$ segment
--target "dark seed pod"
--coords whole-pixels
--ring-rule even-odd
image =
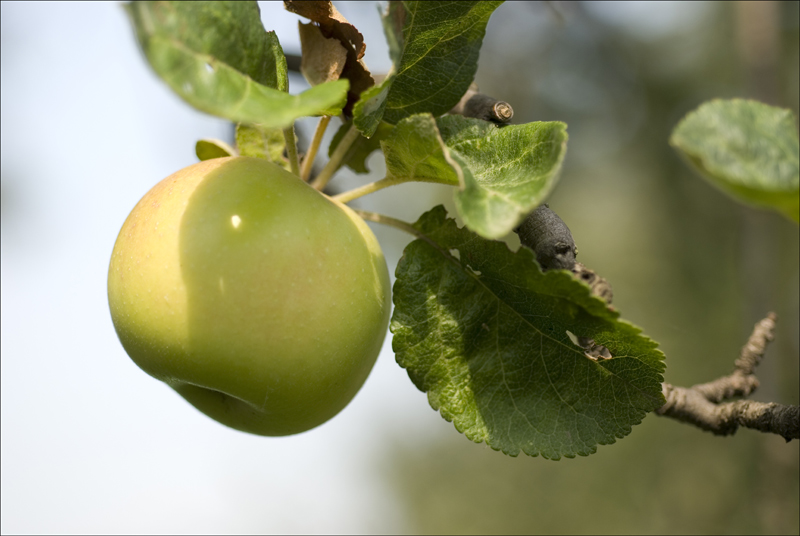
[[[572,270],[576,261],[577,249],[569,229],[565,223],[549,208],[546,203],[536,208],[514,231],[518,234],[521,243],[534,251],[537,261],[544,271],[551,269],[561,269]]]

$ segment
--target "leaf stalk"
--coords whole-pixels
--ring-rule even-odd
[[[393,177],[386,177],[384,178],[339,194],[332,197],[332,199],[344,204],[363,196],[393,185],[402,183],[404,181],[400,181]]]
[[[339,169],[346,154],[360,134],[354,125],[351,126],[336,148],[328,161],[320,173],[310,185],[321,191],[327,184],[335,172]]]
[[[428,239],[410,223],[378,213],[353,208],[352,210],[364,220],[391,226],[408,233],[417,238]]]
[[[323,115],[320,119],[315,130],[313,138],[308,151],[303,160],[301,169],[300,176],[303,181],[308,182],[315,158],[328,125],[332,117],[328,115]]]
[[[290,164],[291,172],[299,177],[300,175],[300,170],[296,142],[295,140],[294,125],[292,125],[284,129],[283,132],[286,144],[287,154]]]

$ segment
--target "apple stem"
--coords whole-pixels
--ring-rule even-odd
[[[353,208],[351,209],[364,220],[391,226],[406,232],[418,238],[429,240],[422,233],[415,228],[410,223],[394,218],[378,213]]]
[[[384,178],[339,194],[331,197],[333,199],[344,204],[363,196],[374,192],[395,184],[399,184],[404,181],[399,181],[393,177],[386,177]]]
[[[303,159],[300,176],[303,181],[308,182],[314,161],[323,137],[332,116],[324,115],[320,119],[315,130],[312,141],[307,153]]]
[[[351,125],[349,129],[331,155],[329,160],[324,167],[311,184],[316,190],[322,190],[327,184],[333,175],[339,168],[346,154],[356,139],[361,135],[354,125]]]
[[[299,163],[296,143],[295,138],[294,125],[292,125],[284,129],[283,132],[286,144],[287,155],[291,166],[291,172],[299,177],[300,173]]]

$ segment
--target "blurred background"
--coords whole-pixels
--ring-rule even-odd
[[[261,438],[230,430],[202,415],[171,390],[140,371],[125,354],[112,327],[106,299],[107,266],[118,230],[138,199],[162,178],[196,161],[194,145],[199,138],[231,139],[230,124],[191,109],[156,78],[141,56],[123,10],[118,3],[2,2],[2,475],[2,533],[656,533],[797,534],[800,530],[800,444],[745,429],[725,439],[652,414],[626,438],[583,459],[511,458],[465,439],[434,412],[393,359],[390,335],[363,390],[339,416],[317,429],[289,438]],[[666,143],[680,117],[710,98],[746,97],[798,111],[800,100],[798,2],[508,2],[489,21],[476,81],[484,92],[513,104],[516,123],[543,120],[567,121],[570,138],[562,179],[548,203],[570,225],[582,262],[613,282],[616,308],[658,342],[667,356],[666,381],[686,386],[728,374],[754,323],[772,309],[779,317],[777,334],[758,372],[761,384],[753,399],[798,405],[800,280],[798,227],[775,213],[742,207],[696,176]],[[404,185],[357,200],[356,205],[411,221],[436,203],[451,206],[451,190],[437,185]],[[391,67],[374,2],[335,2],[340,11],[366,35],[366,64],[377,74]],[[276,31],[287,53],[299,53],[297,19],[277,2],[260,2],[265,27]],[[393,229],[374,226],[392,272],[409,237]],[[344,172],[330,183],[340,192],[384,176],[378,154],[370,158],[371,177]],[[314,121],[299,124],[300,141],[310,139]],[[300,76],[291,77],[292,93],[307,87]]]

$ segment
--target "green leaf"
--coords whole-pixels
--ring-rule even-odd
[[[372,137],[368,138],[360,136],[353,143],[343,158],[342,165],[346,165],[354,171],[358,173],[369,173],[366,163],[369,156],[376,150],[381,149],[381,141],[385,139],[394,128],[393,126],[387,123],[381,122]],[[337,131],[332,140],[329,146],[328,155],[331,156],[341,140],[351,127],[353,121],[347,121]]]
[[[152,68],[184,100],[199,110],[235,121],[261,125],[265,127],[286,127],[299,117],[340,112],[346,98],[348,82],[340,80],[316,86],[298,95],[289,95],[285,59],[275,33],[265,31],[261,25],[259,11],[255,2],[132,2],[125,6],[134,25],[139,43]]]
[[[430,182],[459,185],[459,177],[450,160],[448,151],[439,133],[435,119],[429,114],[417,114],[399,121],[387,139],[381,143],[386,162],[387,177],[394,178],[399,182],[410,181]]]
[[[711,183],[741,202],[770,207],[783,213],[794,221],[800,223],[800,168],[797,123],[790,111],[747,100],[736,99],[732,100],[714,100],[703,104],[684,118],[673,131],[670,142]]]
[[[427,393],[430,405],[472,441],[484,443],[511,456],[523,453],[553,459],[595,453],[598,444],[610,444],[623,437],[649,413],[665,403],[661,390],[664,356],[640,329],[626,322],[567,271],[552,270],[542,274],[529,248],[511,252],[504,243],[482,239],[465,229],[459,229],[441,205],[422,216],[414,226],[423,237],[408,245],[398,265],[393,293],[395,307],[391,324],[395,356],[417,387]],[[572,341],[570,336],[590,338],[610,351],[612,359],[594,360]]]
[[[282,130],[278,128],[263,128],[256,125],[247,125],[239,123],[236,127],[236,142],[240,155],[264,159],[277,164],[290,171],[290,165],[288,159],[284,156],[284,152],[286,143],[284,134]]]
[[[393,69],[380,85],[363,92],[354,109],[354,119],[357,128],[367,137],[372,136],[381,120],[394,124],[407,116],[426,112],[438,116],[452,109],[465,93],[475,76],[480,49],[490,15],[503,2],[493,1],[448,1],[428,2],[418,1],[396,2],[392,1],[383,17],[384,28],[394,64]]]
[[[544,201],[556,184],[566,151],[566,124],[559,122],[536,122],[519,125],[508,125],[500,127],[489,122],[450,114],[437,119],[439,130],[452,158],[461,168],[464,186],[455,196],[456,208],[467,226],[485,238],[500,238],[506,235],[524,219],[533,209]]]
[[[220,140],[212,139],[204,139],[197,142],[195,150],[197,157],[202,161],[223,157],[234,156],[236,155],[236,151],[226,143]]]
[[[399,182],[410,181],[434,182],[459,186],[455,193],[456,208],[467,226],[485,238],[500,238],[506,235],[549,195],[556,183],[566,150],[566,124],[558,122],[540,122],[517,125],[498,126],[489,122],[456,115],[448,115],[435,119],[429,114],[418,114],[401,120],[386,140],[381,143],[386,160],[387,176]]]

